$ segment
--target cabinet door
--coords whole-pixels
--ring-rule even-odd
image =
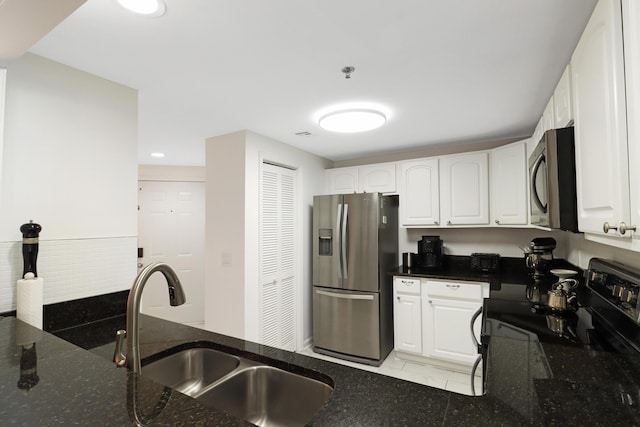
[[[636,166],[640,164],[640,120],[637,119],[640,115],[640,3],[636,0],[623,0],[623,5],[625,60],[627,105],[628,133],[629,165],[637,165],[630,168],[630,188],[631,226],[640,226],[640,167]],[[640,239],[640,232],[633,232],[634,238]]]
[[[424,355],[428,356],[471,365],[476,359],[478,354],[471,335],[470,322],[473,315],[481,306],[482,302],[477,302],[435,298],[424,296],[423,301],[423,311],[425,318],[423,329]],[[480,334],[481,322],[477,322],[474,326],[476,337]]]
[[[629,223],[629,186],[625,108],[624,65],[623,58],[621,0],[599,0],[572,57],[572,89],[574,97],[577,194],[578,220],[580,232],[603,234],[603,226],[605,222],[615,226],[621,222]],[[620,235],[613,230],[609,235]]]
[[[476,152],[462,155],[448,156],[441,158],[441,192],[442,219],[448,225],[481,225],[489,223],[488,174],[488,152]]]
[[[543,112],[542,120],[543,124],[543,132],[555,128],[555,123],[554,100],[553,95],[548,103]]]
[[[360,192],[369,192],[392,193],[396,192],[396,163],[386,163],[384,164],[377,164],[359,167],[359,175],[358,179]]]
[[[419,295],[408,295],[396,293],[394,304],[394,335],[395,349],[401,351],[419,354],[422,354],[421,299]]]
[[[328,183],[328,194],[348,194],[358,192],[358,167],[348,167],[344,168],[327,169],[325,172]]]
[[[569,126],[573,121],[573,109],[571,91],[571,65],[569,64],[565,69],[557,85],[553,95],[554,105],[554,128],[561,128]]]
[[[491,179],[491,212],[493,223],[500,226],[505,225],[526,225],[528,221],[528,205],[527,164],[526,151],[528,140],[518,142],[494,149],[491,153],[491,165],[490,169]]]
[[[400,195],[400,206],[401,224],[404,226],[419,226],[438,225],[440,220],[438,159],[421,159],[421,160],[402,162],[400,166],[401,170]]]
[[[527,159],[531,155],[542,138],[543,134],[544,134],[543,121],[542,117],[541,117],[534,131],[534,132],[527,145]]]

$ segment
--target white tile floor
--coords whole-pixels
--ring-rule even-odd
[[[312,348],[308,347],[299,353],[309,356],[326,360],[336,363],[393,377],[429,386],[471,396],[470,374],[445,369],[441,367],[409,361],[399,358],[394,350],[390,353],[381,366],[377,367],[344,360],[313,352]],[[481,377],[475,376],[475,387],[477,394],[482,390]],[[481,373],[481,365],[477,368]]]

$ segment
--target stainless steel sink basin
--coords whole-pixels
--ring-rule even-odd
[[[321,381],[251,360],[208,348],[190,348],[165,357],[142,367],[143,376],[195,398],[203,403],[215,407],[259,426],[293,426],[304,425],[328,399],[333,389],[330,385]]]
[[[168,356],[142,367],[142,375],[166,386],[170,387],[187,395],[195,397],[206,387],[214,383],[237,368],[240,364],[240,359],[233,355],[207,348],[191,348]]]
[[[327,400],[332,392],[332,387],[322,382],[266,365],[244,368],[226,379],[199,396],[199,400],[210,404],[229,413],[259,426],[291,426],[304,425]]]

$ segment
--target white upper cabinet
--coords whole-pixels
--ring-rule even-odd
[[[343,194],[354,193],[358,191],[358,167],[347,167],[343,168],[327,169],[325,175],[328,182],[328,194]]]
[[[400,163],[400,181],[399,185],[400,197],[400,209],[401,225],[406,226],[415,226],[438,225],[440,221],[439,171],[439,163],[437,158],[428,158],[410,161],[405,161]]]
[[[573,107],[571,87],[571,65],[569,64],[565,69],[557,85],[553,95],[554,115],[554,124],[553,128],[563,128],[571,125],[574,119],[573,114]]]
[[[528,221],[528,203],[527,144],[529,140],[525,140],[499,147],[491,151],[490,156],[491,217],[494,224],[498,226],[511,225],[526,225]]]
[[[543,133],[551,129],[555,129],[555,113],[554,100],[553,95],[548,102],[543,112],[542,120],[543,126]]]
[[[382,163],[363,166],[348,167],[329,169],[325,170],[326,179],[328,187],[328,194],[343,194],[369,192],[392,193],[396,192],[396,163]]]
[[[631,226],[640,226],[640,166],[640,119],[640,73],[640,3],[636,0],[623,0],[623,12],[624,45],[627,105],[627,134],[629,158],[629,164],[636,167],[629,167],[630,184]],[[640,241],[640,232],[633,232],[634,244],[638,245]]]
[[[443,221],[447,226],[466,225],[487,225],[489,221],[489,199],[488,152],[474,152],[465,154],[445,156],[440,159],[440,179],[441,183],[440,190],[441,216]]]
[[[578,219],[580,232],[603,235],[607,224],[618,229],[609,231],[608,236],[629,237],[630,232],[621,234],[620,223],[630,224],[629,191],[629,175],[625,107],[625,76],[623,50],[621,0],[599,0],[572,57],[572,90],[574,98]]]
[[[360,166],[358,172],[359,192],[369,192],[392,193],[396,192],[396,163],[383,163],[364,166]]]

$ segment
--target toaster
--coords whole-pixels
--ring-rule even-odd
[[[470,257],[470,267],[472,271],[479,272],[498,272],[500,268],[500,255],[495,253],[472,253]]]

